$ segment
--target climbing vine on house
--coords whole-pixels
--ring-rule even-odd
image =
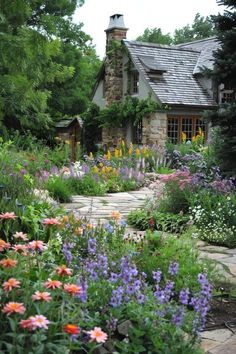
[[[143,118],[149,114],[158,111],[162,111],[166,109],[161,106],[150,98],[144,99],[140,99],[133,97],[128,96],[123,103],[119,102],[114,102],[108,107],[100,111],[99,115],[99,119],[101,126],[106,127],[120,127],[124,126],[127,120],[131,120],[136,126]]]

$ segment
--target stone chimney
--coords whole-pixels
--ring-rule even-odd
[[[121,101],[123,94],[123,57],[121,45],[121,41],[126,38],[127,29],[124,24],[123,15],[119,14],[115,14],[110,17],[110,21],[108,27],[105,31],[106,33],[106,47],[105,70],[105,93],[106,105],[109,105],[115,101]]]

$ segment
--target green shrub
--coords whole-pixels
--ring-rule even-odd
[[[140,230],[154,229],[166,232],[179,233],[186,229],[189,221],[189,216],[187,215],[169,213],[165,213],[157,211],[150,211],[138,209],[137,210],[131,211],[128,216],[128,223],[136,227]]]
[[[71,201],[71,197],[73,193],[73,190],[68,182],[68,180],[61,178],[63,177],[57,176],[59,177],[54,176],[53,178],[49,178],[45,184],[45,188],[48,190],[50,195],[53,199],[63,203],[69,202]]]
[[[92,196],[103,196],[107,192],[107,188],[106,184],[99,182],[96,181],[93,177],[89,175],[86,175],[82,178],[76,178],[70,177],[67,181],[67,183],[70,188],[73,192],[73,194],[83,195]]]

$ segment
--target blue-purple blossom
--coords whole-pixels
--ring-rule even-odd
[[[113,307],[117,307],[121,305],[123,298],[124,291],[123,287],[119,286],[118,288],[113,290],[112,292],[112,296],[110,300],[110,305]]]
[[[162,273],[162,271],[160,270],[156,270],[158,271],[154,271],[152,272],[153,278],[157,283],[159,283],[161,279]]]
[[[173,276],[177,274],[179,269],[179,264],[176,262],[171,262],[169,266],[168,273]]]
[[[190,292],[188,288],[184,289],[182,289],[179,294],[179,300],[181,304],[186,305],[187,305],[189,300],[189,296]]]
[[[69,243],[65,242],[62,247],[62,251],[66,260],[67,265],[69,265],[71,262],[73,258],[72,254],[70,250],[74,247],[74,244],[73,243]]]
[[[144,303],[146,299],[145,295],[141,293],[137,293],[136,296],[137,301],[139,304],[143,304]]]
[[[89,238],[88,243],[88,252],[92,254],[95,254],[96,252],[96,239],[92,238]]]
[[[77,285],[81,287],[82,287],[82,292],[79,294],[75,296],[80,299],[82,302],[86,302],[87,300],[87,291],[88,287],[87,280],[81,277],[80,277],[77,282]]]
[[[108,223],[103,226],[106,231],[111,234],[112,234],[114,229],[112,225]]]
[[[180,306],[177,310],[172,316],[171,322],[177,326],[178,327],[180,327],[182,325],[185,314],[184,309],[181,307]]]

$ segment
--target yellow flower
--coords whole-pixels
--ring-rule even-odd
[[[101,173],[104,174],[106,173],[106,168],[103,166],[101,170]]]
[[[89,157],[92,158],[93,158],[93,154],[94,153],[90,152]]]
[[[110,150],[108,150],[107,155],[107,159],[110,160],[111,159],[111,155]]]
[[[140,156],[141,152],[140,149],[137,148],[136,151],[136,156]]]
[[[196,136],[192,136],[192,139],[191,139],[193,143],[196,142]]]
[[[122,147],[125,147],[125,143],[123,139],[121,142]]]
[[[92,170],[94,173],[98,173],[99,171],[99,170],[97,166],[93,166]]]
[[[115,149],[115,157],[119,157],[119,149]]]
[[[99,164],[99,167],[103,167],[103,163],[101,161]]]
[[[131,155],[133,151],[133,149],[131,148],[128,149],[128,154]]]
[[[187,136],[185,132],[182,132],[181,135],[183,144],[184,143],[186,142]]]
[[[120,148],[119,153],[119,157],[122,157],[122,150]]]

